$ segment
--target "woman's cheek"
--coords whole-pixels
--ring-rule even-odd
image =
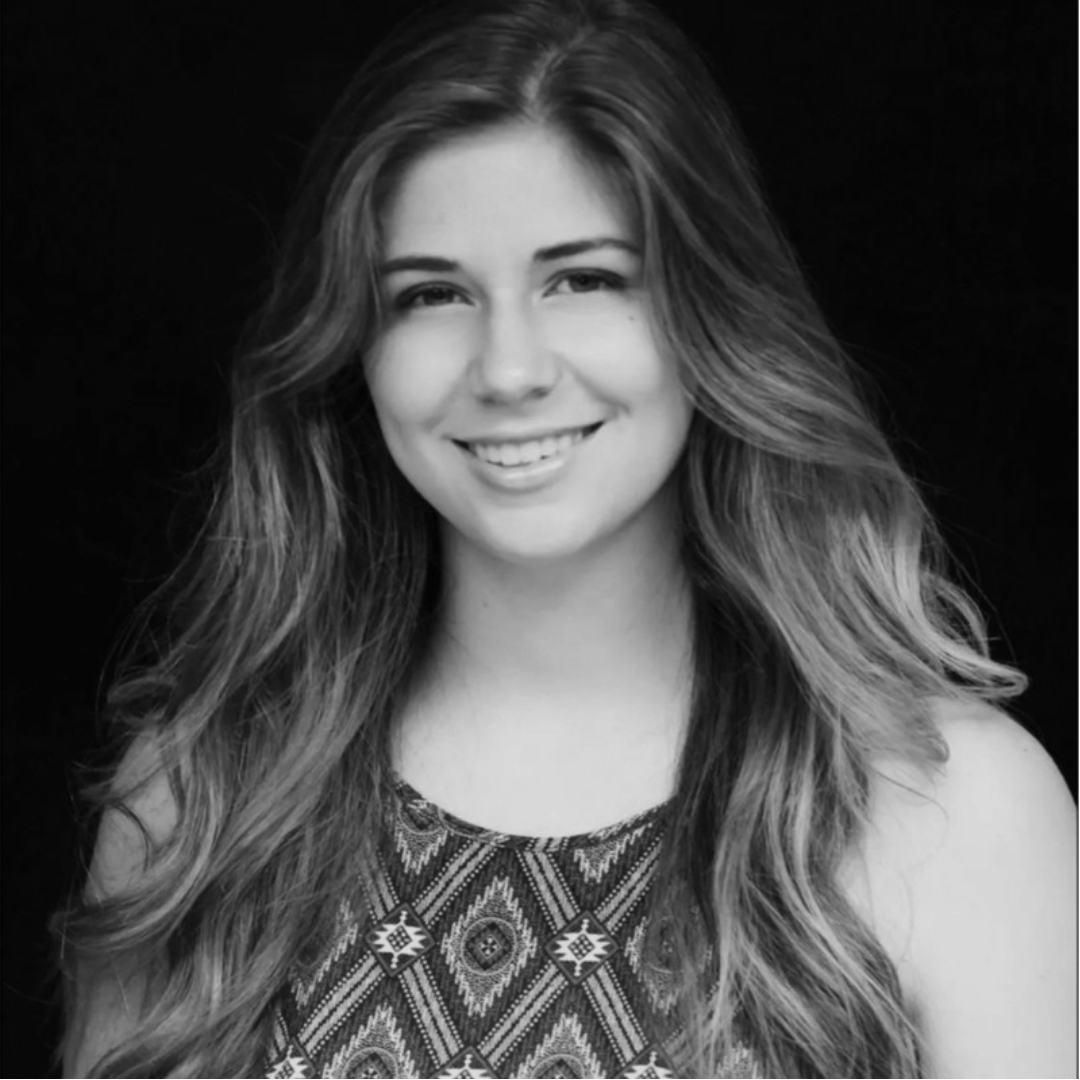
[[[383,344],[369,374],[369,383],[376,406],[385,419],[412,425],[435,419],[440,405],[453,388],[456,367],[453,349],[435,334],[412,331],[393,335]]]
[[[619,357],[635,361],[650,368],[654,367],[658,350],[644,313],[639,304],[631,302],[616,294],[597,294],[596,298],[583,299],[574,307],[566,306],[549,313],[544,325],[549,347],[566,359],[589,358],[593,363],[619,371]]]

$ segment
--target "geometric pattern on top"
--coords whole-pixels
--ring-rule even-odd
[[[570,838],[511,837],[461,822],[396,778],[372,895],[344,898],[332,942],[311,966],[293,976],[277,1000],[263,1076],[285,1079],[297,1077],[602,1077],[667,1078],[676,1076],[671,1045],[656,1033],[673,1030],[671,985],[641,955],[649,889],[654,876],[666,806],[657,807],[608,828]],[[750,1050],[734,1047],[722,1077],[762,1077]]]

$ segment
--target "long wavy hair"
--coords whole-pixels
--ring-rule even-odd
[[[247,1076],[259,1065],[275,996],[297,963],[316,952],[331,930],[339,901],[368,873],[390,790],[389,730],[427,648],[441,589],[437,519],[396,469],[382,440],[360,364],[384,317],[373,269],[379,261],[381,211],[409,163],[459,134],[509,124],[539,124],[559,134],[619,192],[640,228],[651,317],[696,407],[677,479],[694,616],[694,691],[689,726],[660,865],[649,944],[656,972],[677,990],[678,1049],[686,1075],[715,1076],[737,1040],[750,1044],[770,1077],[918,1077],[920,1036],[888,957],[837,886],[837,872],[864,827],[873,762],[886,755],[931,768],[945,756],[927,705],[934,696],[1003,698],[1023,690],[1023,675],[991,660],[977,609],[948,578],[942,546],[918,492],[879,431],[851,363],[823,320],[756,183],[753,166],[704,59],[674,23],[643,0],[482,0],[426,6],[375,49],[341,99],[310,153],[264,305],[250,323],[233,362],[231,424],[209,469],[214,494],[201,534],[181,566],[145,606],[107,701],[120,741],[150,740],[175,796],[179,821],[134,884],[108,897],[78,897],[53,919],[67,971],[107,963],[148,973],[138,1030],[97,1064],[94,1076]],[[89,790],[92,807],[125,811],[136,791],[116,770]]]

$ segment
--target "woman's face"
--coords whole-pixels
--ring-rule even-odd
[[[365,368],[386,444],[404,475],[445,520],[451,542],[460,541],[512,562],[569,558],[637,530],[653,529],[672,507],[661,494],[683,447],[692,413],[673,363],[656,344],[647,319],[641,257],[621,206],[560,138],[539,127],[515,127],[462,137],[421,157],[406,171],[383,220],[385,258],[379,278],[388,314]]]

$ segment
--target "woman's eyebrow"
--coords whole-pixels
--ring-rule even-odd
[[[572,241],[539,249],[533,255],[532,263],[549,262],[604,248],[618,248],[640,257],[640,247],[628,241],[611,236]],[[418,271],[451,273],[463,269],[458,262],[440,257],[421,255],[410,255],[391,259],[379,265],[378,276],[384,277],[390,274],[407,271]]]

